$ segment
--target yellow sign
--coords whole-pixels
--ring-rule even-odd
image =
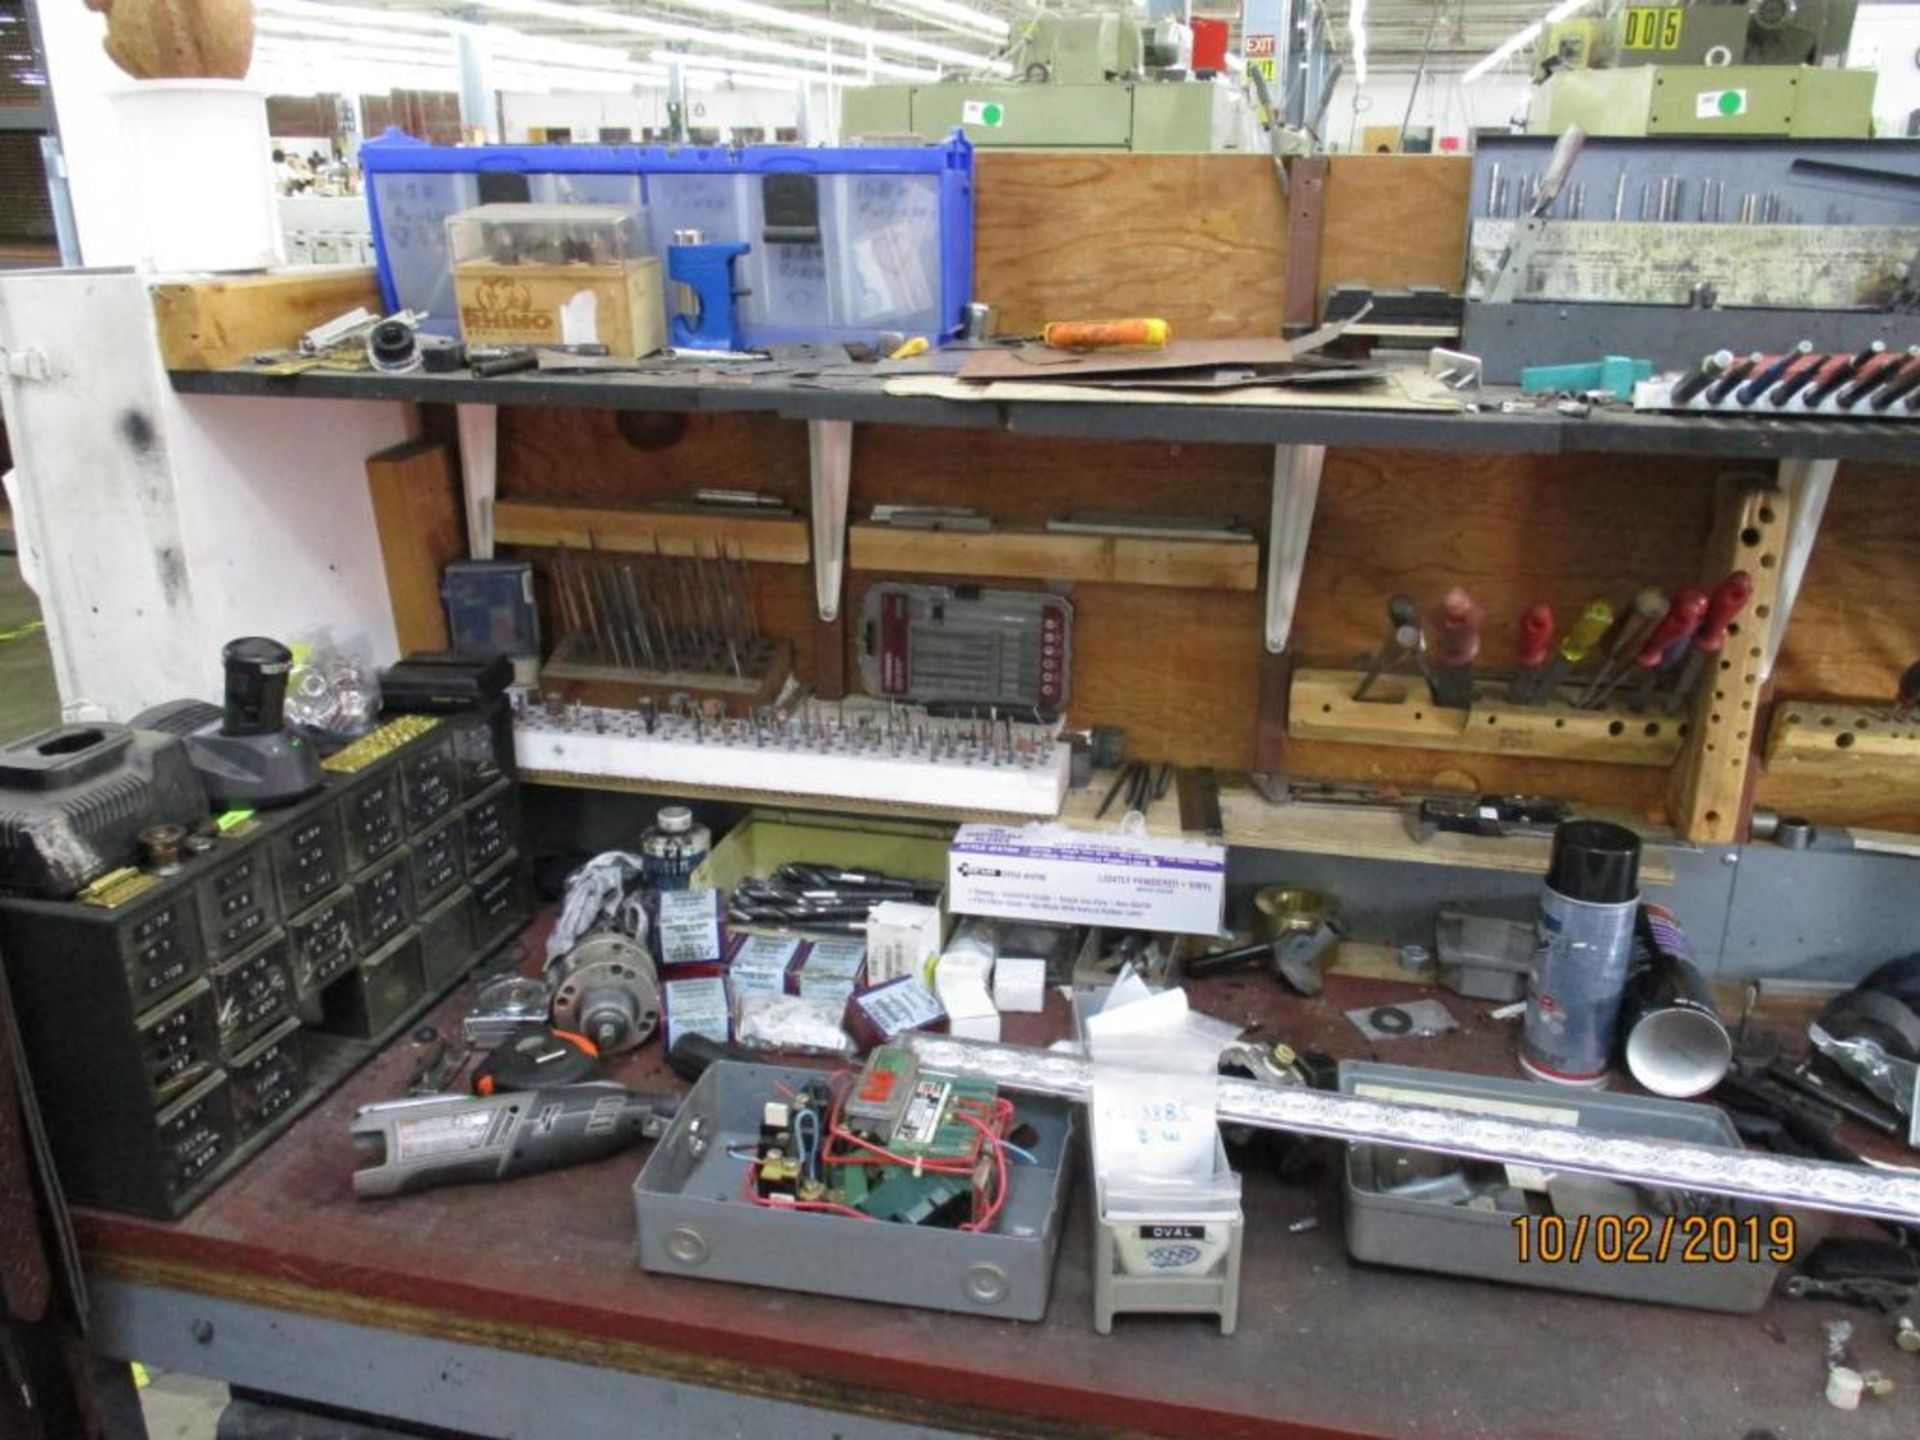
[[[1248,59],[1247,68],[1250,73],[1256,72],[1271,85],[1274,79],[1276,71],[1276,62],[1273,58],[1266,59]]]
[[[1684,12],[1681,6],[1637,6],[1626,10],[1621,42],[1623,49],[1669,51],[1678,49],[1681,42]]]

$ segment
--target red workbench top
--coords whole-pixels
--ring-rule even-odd
[[[352,1197],[348,1119],[357,1105],[402,1093],[411,1058],[402,1040],[362,1070],[187,1217],[171,1225],[92,1211],[78,1216],[88,1263],[109,1274],[371,1324],[541,1352],[760,1393],[999,1433],[1249,1436],[1608,1437],[1847,1435],[1852,1440],[1915,1435],[1920,1363],[1892,1347],[1890,1321],[1831,1303],[1776,1300],[1751,1317],[1696,1312],[1360,1266],[1346,1260],[1332,1167],[1303,1185],[1254,1169],[1245,1176],[1246,1230],[1238,1333],[1223,1337],[1209,1319],[1120,1316],[1110,1337],[1092,1331],[1085,1177],[1076,1183],[1047,1318],[1035,1326],[644,1273],[636,1266],[631,1186],[645,1151],[554,1174],[370,1203]],[[1264,973],[1192,986],[1197,1008],[1262,1026],[1255,1034],[1355,1057],[1513,1076],[1514,1023],[1487,1019],[1488,1004],[1442,995],[1463,1029],[1369,1046],[1341,1011],[1419,993],[1395,982],[1334,977],[1316,1001],[1288,997]],[[1842,1418],[1825,1406],[1824,1319],[1853,1319],[1861,1364],[1898,1377],[1899,1392]],[[1066,1030],[1066,1007],[1055,993],[1044,1017],[1009,1017],[1008,1040],[1041,1044]],[[613,1077],[642,1089],[668,1085],[657,1041],[613,1068]],[[431,1017],[450,1033],[468,1004],[463,989]],[[1310,1215],[1319,1226],[1296,1234],[1288,1223]]]

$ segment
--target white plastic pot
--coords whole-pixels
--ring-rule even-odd
[[[142,80],[112,93],[144,222],[150,268],[160,272],[256,270],[283,263],[264,93],[241,81],[209,79]]]

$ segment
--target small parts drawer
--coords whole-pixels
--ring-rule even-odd
[[[210,970],[208,979],[213,990],[219,1047],[223,1056],[232,1056],[291,1012],[294,1002],[291,942],[283,932],[275,932],[252,950]]]
[[[227,1064],[236,1142],[245,1142],[295,1105],[305,1088],[305,1069],[297,1020],[288,1019]]]
[[[363,875],[353,886],[357,935],[362,953],[376,950],[411,921],[414,913],[411,854],[402,851]]]
[[[254,943],[281,918],[279,901],[272,876],[268,845],[254,842],[237,854],[223,859],[198,882],[196,894],[209,959],[216,961],[236,954]]]
[[[270,854],[284,914],[297,914],[339,886],[346,878],[342,824],[338,807],[332,804],[317,804],[306,808],[272,839]]]
[[[423,912],[452,892],[466,877],[463,818],[455,816],[419,836],[411,845],[413,869],[412,876],[416,911]]]
[[[224,1074],[215,1073],[158,1114],[154,1122],[162,1158],[164,1180],[171,1197],[177,1200],[211,1172],[233,1150],[235,1139],[229,1082]]]
[[[289,922],[288,931],[292,953],[294,983],[298,994],[311,995],[351,967],[358,953],[352,892],[344,888],[311,910]]]
[[[135,1020],[144,1066],[155,1104],[191,1088],[217,1068],[218,1040],[213,991],[204,977],[192,983],[186,990]]]
[[[388,760],[343,787],[338,801],[349,871],[355,875],[399,845],[405,834],[402,803],[402,785],[399,764]]]
[[[466,807],[464,839],[468,872],[477,875],[516,847],[518,823],[517,797],[511,784],[503,783]]]
[[[323,997],[324,1010],[323,1029],[360,1040],[378,1040],[396,1025],[424,994],[421,948],[417,933],[409,929],[377,954],[365,957],[357,971],[328,988]]]
[[[204,951],[190,895],[177,892],[171,899],[129,920],[119,932],[119,947],[125,967],[128,989],[137,1010],[177,989],[198,967]]]
[[[449,814],[460,799],[460,782],[452,733],[443,733],[418,742],[403,753],[400,762],[403,785],[403,807],[408,834],[415,834]]]

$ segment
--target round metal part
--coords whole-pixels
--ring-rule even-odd
[[[1368,1016],[1369,1022],[1375,1029],[1386,1035],[1402,1035],[1411,1032],[1413,1025],[1412,1017],[1401,1007],[1393,1005],[1383,1005],[1375,1008]]]
[[[143,868],[154,874],[172,874],[180,868],[183,850],[188,838],[187,829],[177,824],[158,824],[141,829],[137,837]]]
[[[1432,973],[1435,968],[1435,959],[1432,953],[1426,946],[1416,943],[1408,943],[1399,946],[1398,957],[1401,968],[1415,975],[1424,976]]]
[[[1670,1098],[1690,1098],[1708,1092],[1724,1078],[1733,1060],[1733,1046],[1728,1032],[1717,1016],[1690,1007],[1673,1006],[1649,1011],[1628,1034],[1625,1050],[1627,1066],[1634,1079],[1653,1093]]]
[[[550,977],[555,987],[551,1015],[555,1027],[586,1036],[605,1054],[616,1054],[639,1047],[659,1028],[661,998],[656,969],[647,948],[621,934],[602,932],[590,935],[551,968]]]
[[[1259,916],[1256,928],[1261,938],[1270,939],[1283,934],[1315,931],[1338,916],[1338,904],[1332,897],[1316,890],[1286,887],[1265,887],[1256,892],[1254,903]]]
[[[1773,838],[1775,844],[1790,850],[1804,850],[1810,848],[1816,835],[1815,827],[1808,819],[1796,816],[1781,816],[1777,821]]]

